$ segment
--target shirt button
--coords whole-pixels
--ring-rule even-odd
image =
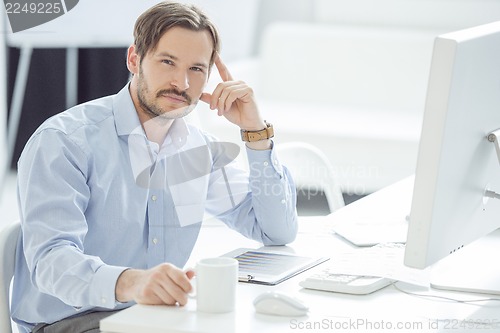
[[[266,160],[263,164],[266,168],[269,164]]]
[[[155,246],[158,242],[158,239],[156,238],[155,237],[152,241]]]
[[[278,161],[276,160],[272,161],[274,162],[274,165],[278,165]]]
[[[154,201],[158,200],[157,199],[157,196],[156,195],[152,195],[151,199]]]
[[[283,198],[281,201],[282,204],[285,204],[286,202],[285,198],[284,200]]]
[[[106,298],[102,297],[101,299],[101,303],[104,304],[106,304]]]

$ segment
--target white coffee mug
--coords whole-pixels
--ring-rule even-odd
[[[195,270],[196,274],[195,279],[195,292],[189,296],[196,299],[198,311],[213,313],[223,313],[233,311],[235,307],[236,295],[236,287],[238,280],[238,262],[236,259],[227,257],[217,257],[213,258],[204,258],[197,262]]]

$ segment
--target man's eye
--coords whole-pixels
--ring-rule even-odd
[[[203,72],[203,69],[199,67],[191,67],[191,70],[201,72]]]
[[[173,62],[170,60],[162,60],[162,62],[169,65],[173,65]]]

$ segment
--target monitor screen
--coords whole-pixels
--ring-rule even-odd
[[[491,197],[500,192],[500,157],[496,148],[495,136],[489,135],[500,128],[500,21],[438,36],[435,41],[428,84],[423,124],[419,148],[410,218],[405,253],[405,266],[424,269],[446,257],[458,256],[467,249],[467,245],[479,239],[500,227],[500,199]],[[500,276],[498,276],[498,287],[500,292]],[[497,245],[500,251],[500,237]],[[483,258],[474,258],[483,262]]]

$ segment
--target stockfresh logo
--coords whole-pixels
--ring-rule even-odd
[[[4,0],[6,11],[10,24],[13,33],[21,31],[37,26],[41,25],[57,18],[65,14],[72,9],[78,4],[79,0],[54,0],[50,1],[36,0]]]

